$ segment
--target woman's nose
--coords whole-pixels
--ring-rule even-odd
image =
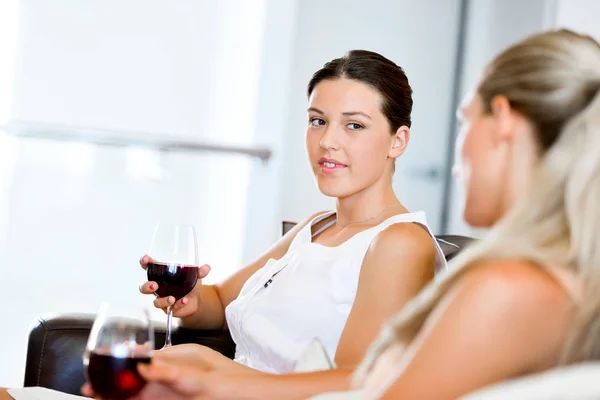
[[[320,147],[326,150],[339,150],[340,146],[339,140],[337,139],[335,130],[330,125],[324,132],[322,137],[320,141]]]

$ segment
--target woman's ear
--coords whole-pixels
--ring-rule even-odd
[[[388,153],[388,157],[394,159],[398,158],[399,156],[403,154],[408,144],[410,137],[410,128],[403,125],[397,130],[392,139],[391,146]]]
[[[517,115],[512,108],[508,99],[502,95],[497,95],[492,100],[490,105],[491,113],[494,119],[496,129],[494,133],[494,144],[499,144],[503,142],[512,141],[516,132],[517,119]]]

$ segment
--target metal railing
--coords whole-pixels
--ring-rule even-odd
[[[203,152],[214,152],[238,154],[260,159],[264,163],[268,162],[272,154],[270,149],[262,147],[224,145],[200,141],[185,137],[177,136],[170,134],[161,134],[145,132],[118,131],[88,128],[56,124],[36,123],[12,120],[4,125],[0,125],[0,131],[19,137],[39,138],[55,140],[82,142],[111,146],[126,147],[143,147],[166,151]]]

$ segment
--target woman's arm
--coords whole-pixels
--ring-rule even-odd
[[[554,366],[572,314],[571,302],[567,294],[555,279],[538,267],[522,261],[503,261],[480,266],[465,277],[446,296],[434,310],[413,342],[394,365],[402,366],[400,375],[382,398],[387,400],[401,398],[454,399],[486,385]],[[367,390],[375,392],[374,382],[385,380],[371,375],[367,382]],[[393,368],[377,368],[389,373]]]
[[[204,398],[214,400],[261,400],[265,399],[278,400],[305,399],[315,394],[330,391],[345,390],[349,388],[352,371],[341,369],[308,373],[281,375],[258,373],[226,374],[221,372],[217,373],[182,366],[181,363],[170,363],[158,362],[154,361],[150,364],[138,364],[138,370],[147,381],[152,383],[143,390],[141,398],[145,400],[161,399],[162,393],[170,391],[178,394],[177,399],[185,400]]]
[[[223,282],[215,285],[198,285],[186,298],[177,302],[174,307],[174,315],[180,317],[182,327],[195,329],[226,329],[225,309],[239,294],[243,286],[250,276],[265,265],[269,259],[279,259],[285,255],[297,233],[321,213],[316,213],[293,228],[286,234],[272,247],[257,260],[237,272]]]
[[[363,260],[356,297],[339,342],[335,357],[336,365],[354,369],[363,358],[367,349],[377,336],[384,322],[402,309],[404,305],[421,291],[433,278],[435,273],[436,249],[432,239],[428,232],[418,224],[394,224],[380,233],[372,243]]]
[[[13,397],[8,394],[7,389],[1,388],[0,389],[0,400],[14,400]]]

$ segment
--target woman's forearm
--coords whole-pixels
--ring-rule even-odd
[[[7,389],[1,388],[0,389],[0,400],[14,400],[13,397],[8,394]]]
[[[256,400],[261,399],[303,400],[314,395],[326,392],[349,390],[352,371],[348,369],[331,370],[305,373],[278,375],[268,374],[249,374],[229,376],[220,384],[215,397],[222,400]]]

